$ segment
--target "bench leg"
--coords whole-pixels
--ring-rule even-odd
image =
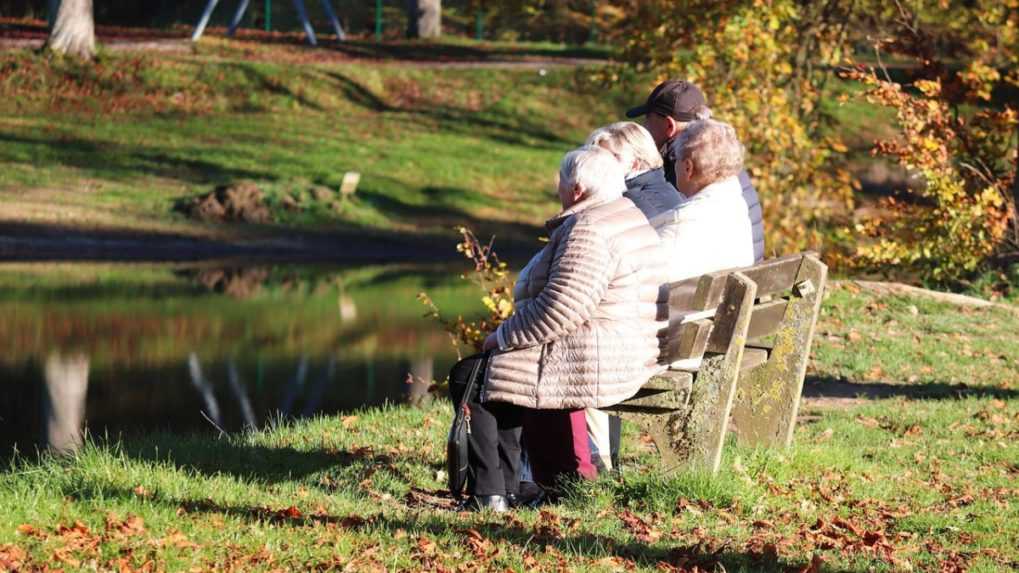
[[[729,278],[722,304],[716,314],[712,335],[727,342],[726,353],[705,356],[690,391],[688,406],[673,412],[654,415],[626,416],[638,421],[644,431],[648,432],[655,441],[666,469],[699,469],[718,472],[730,413],[736,391],[738,374],[757,285],[740,273],[733,273]]]
[[[740,376],[731,422],[740,442],[750,445],[774,447],[785,447],[791,445],[807,365],[809,360],[810,347],[825,284],[827,267],[814,257],[804,257],[795,283],[802,284],[809,279],[812,291],[794,299],[787,308],[783,327],[775,336],[775,344],[766,363]]]

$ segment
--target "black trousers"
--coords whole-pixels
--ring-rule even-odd
[[[519,477],[521,458],[521,434],[524,409],[508,403],[494,402],[481,403],[479,399],[486,364],[482,365],[474,391],[470,396],[464,396],[466,383],[478,359],[487,364],[487,354],[477,354],[461,360],[452,369],[450,375],[450,393],[455,406],[465,400],[470,413],[468,492],[473,495],[503,495],[519,493]]]

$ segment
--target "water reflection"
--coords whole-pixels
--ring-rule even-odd
[[[73,452],[81,445],[83,438],[86,397],[88,385],[89,359],[83,354],[62,355],[53,351],[46,360],[44,371],[44,391],[43,414],[45,422],[45,442],[50,449],[59,453]]]
[[[466,314],[478,311],[471,287],[458,279],[456,269],[395,266],[336,268],[290,266],[232,267],[141,265],[79,265],[19,264],[0,267],[0,456],[43,448],[66,453],[81,445],[84,430],[98,436],[160,430],[187,432],[231,432],[262,425],[277,416],[298,417],[340,412],[388,401],[418,404],[429,398],[428,389],[437,372],[445,372],[456,358],[446,335],[425,319],[414,295],[427,289],[443,309]]]

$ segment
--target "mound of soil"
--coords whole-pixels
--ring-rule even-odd
[[[253,223],[264,223],[271,220],[271,213],[265,204],[263,192],[252,182],[241,182],[218,187],[212,192],[184,201],[178,205],[178,209],[193,218],[208,221],[239,221]]]

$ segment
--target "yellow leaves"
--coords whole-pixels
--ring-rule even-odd
[[[930,98],[936,98],[941,92],[941,85],[939,80],[917,80],[914,85],[921,93]]]
[[[979,60],[972,62],[966,70],[959,73],[959,77],[975,98],[990,102],[994,85],[1002,78],[997,69]]]

